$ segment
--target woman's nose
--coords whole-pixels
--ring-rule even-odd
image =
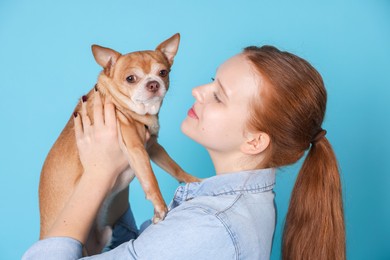
[[[192,94],[195,99],[199,102],[201,103],[204,102],[204,95],[203,86],[200,86],[192,89]]]

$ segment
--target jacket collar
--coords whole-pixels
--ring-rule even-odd
[[[192,199],[199,196],[208,196],[231,195],[241,193],[255,193],[264,192],[272,190],[275,184],[275,168],[270,168],[268,169],[264,169],[227,173],[226,173],[208,178],[201,182],[189,183],[184,186],[181,186],[177,189],[170,208],[176,207],[184,201]]]

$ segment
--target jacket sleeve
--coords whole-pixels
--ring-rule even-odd
[[[157,224],[153,224],[146,228],[137,239],[133,239],[108,252],[87,258],[88,259],[135,259],[139,260],[180,259],[194,260],[203,259],[237,259],[236,251],[232,236],[224,223],[214,214],[208,213],[205,209],[197,207],[192,207],[180,210],[174,210],[162,221]],[[64,260],[77,259],[81,258],[82,252],[82,247],[80,243],[74,239],[61,237],[63,238],[51,238],[39,241],[30,248],[23,257],[22,260],[39,259],[54,259]]]
[[[30,247],[23,256],[21,260],[49,259],[68,260],[80,259],[82,256],[82,244],[78,241],[74,239],[66,237],[55,237],[53,238],[48,238],[37,242]],[[119,246],[121,244],[137,237],[138,235],[138,230],[130,207],[121,217],[117,222],[113,230],[113,235],[110,244],[103,250],[106,251]],[[134,259],[129,256],[127,249],[122,247],[113,252],[116,259]],[[98,258],[106,255],[104,254],[93,257]]]
[[[25,253],[22,258],[22,260],[49,259],[48,260],[52,259],[61,260],[71,260],[78,259],[82,257],[82,246],[80,242],[74,239],[65,237],[54,237],[41,240],[32,245]]]

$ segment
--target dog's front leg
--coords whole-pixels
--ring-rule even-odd
[[[178,181],[181,183],[197,182],[201,180],[187,173],[173,160],[162,146],[157,142],[157,136],[152,136],[148,142],[147,150],[151,159],[160,167],[171,175]]]
[[[121,123],[122,138],[126,147],[128,160],[146,195],[146,199],[150,200],[154,207],[154,212],[153,223],[156,223],[164,219],[167,212],[167,207],[161,193],[155,176],[152,170],[149,157],[144,145],[144,142],[146,134],[144,125],[138,123],[134,121],[127,124]]]

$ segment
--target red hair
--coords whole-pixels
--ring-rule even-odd
[[[283,52],[272,46],[254,47],[244,48],[244,53],[265,81],[259,89],[259,94],[251,100],[251,112],[248,124],[248,128],[267,133],[271,139],[270,145],[265,152],[266,157],[261,166],[266,167],[279,167],[295,163],[308,151],[302,167],[298,175],[291,197],[283,234],[282,259],[345,259],[345,231],[341,185],[338,165],[334,152],[321,127],[325,115],[327,95],[322,78],[318,72],[305,60],[287,52]]]

